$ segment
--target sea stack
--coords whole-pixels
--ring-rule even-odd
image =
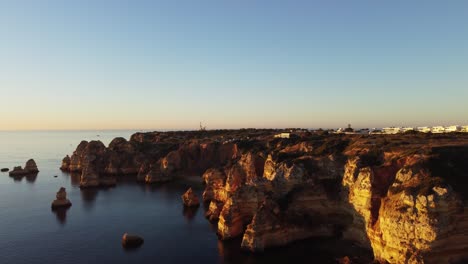
[[[35,159],[30,159],[26,162],[25,169],[28,173],[35,173],[39,172],[38,168],[35,161],[33,160]]]
[[[189,188],[182,196],[182,201],[183,199],[184,206],[191,207],[196,207],[200,205],[198,197],[195,194],[192,189],[193,188]]]
[[[71,163],[71,159],[69,155],[65,155],[67,156],[63,158],[61,168],[60,166],[60,170],[64,171],[68,171]]]
[[[53,201],[51,206],[52,208],[53,209],[70,207],[72,205],[70,201],[67,199],[66,195],[66,189],[63,187],[61,187],[57,193],[56,196],[56,200]]]

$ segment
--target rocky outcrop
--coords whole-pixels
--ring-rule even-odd
[[[223,144],[216,142],[203,142],[196,140],[185,141],[181,143],[169,141],[162,141],[160,137],[148,138],[140,134],[132,136],[130,142],[123,138],[117,138],[112,141],[107,148],[99,141],[81,142],[71,156],[63,158],[61,169],[65,171],[82,173],[82,187],[99,186],[101,177],[125,175],[137,175],[137,180],[148,183],[160,183],[170,181],[179,175],[197,174],[203,172],[212,167],[217,167],[229,164],[239,156],[237,147],[234,143]]]
[[[192,188],[190,188],[181,196],[184,206],[191,207],[198,207],[200,204],[199,200],[195,193],[193,192]]]
[[[65,208],[69,207],[73,204],[67,199],[66,189],[63,187],[61,187],[57,193],[56,195],[56,199],[53,201],[51,205],[52,209]]]
[[[205,185],[205,189],[203,193],[203,201],[206,202],[214,201],[222,203],[226,201],[227,197],[227,193],[225,189],[226,175],[224,171],[219,169],[209,169],[203,174],[202,178]]]
[[[3,172],[8,172],[9,170],[9,168],[2,168],[0,171]]]
[[[24,169],[30,173],[35,173],[39,172],[38,168],[35,161],[33,159],[29,159],[26,163],[25,167]]]
[[[209,221],[214,222],[218,220],[219,218],[219,216],[223,207],[223,204],[219,202],[213,201],[211,201],[209,205],[208,209],[205,214],[205,216]]]
[[[61,167],[59,168],[64,171],[65,171],[69,169],[70,167],[71,161],[71,157],[70,159],[69,155],[65,155],[67,156],[63,158]]]
[[[464,237],[468,230],[461,231],[466,224],[466,217],[467,213],[459,196],[439,178],[433,176],[424,163],[425,161],[423,156],[418,155],[399,162],[399,166],[395,166],[388,163],[377,167],[373,166],[363,167],[359,158],[351,160],[347,164],[343,182],[344,186],[349,188],[348,200],[356,210],[354,229],[349,232],[347,237],[357,241],[368,241],[376,259],[383,262],[396,263],[447,263],[466,257],[466,253],[462,253],[464,249],[468,248],[468,239]],[[357,219],[363,219],[358,224]],[[418,161],[415,165],[414,160]]]
[[[95,164],[96,158],[96,156],[92,155],[86,155],[82,164],[83,164],[83,168],[84,168],[81,174],[80,181],[80,186],[81,188],[92,187],[96,187],[100,185],[99,176],[98,171]]]
[[[162,167],[162,166],[159,162],[150,168],[149,172],[145,175],[145,182],[151,184],[158,183],[162,183],[170,181],[173,179],[173,176],[165,171]]]
[[[31,159],[26,162],[24,170],[21,166],[15,166],[13,170],[9,172],[9,176],[15,177],[16,176],[24,176],[34,174],[38,175],[37,174],[39,171],[37,166],[34,160],[32,159]]]
[[[233,132],[228,131],[172,132],[137,133],[128,141],[121,138],[115,139],[107,148],[100,143],[82,142],[70,158],[70,162],[64,160],[63,167],[70,171],[81,171],[81,186],[98,186],[106,176],[129,173],[135,174],[138,180],[153,184],[168,181],[181,175],[202,174],[205,187],[202,198],[208,206],[205,216],[216,225],[219,238],[225,240],[238,237],[242,238],[242,248],[249,251],[262,251],[267,248],[285,245],[295,241],[313,237],[323,237],[351,241],[365,249],[372,251],[376,260],[385,263],[447,263],[467,258],[468,238],[467,192],[468,182],[465,177],[468,170],[468,136],[409,135],[387,136],[332,135],[305,133],[286,139],[274,138],[272,131],[241,130]],[[191,188],[182,198],[186,205],[200,204]],[[193,217],[184,210],[184,215]],[[351,255],[348,260],[356,259]]]

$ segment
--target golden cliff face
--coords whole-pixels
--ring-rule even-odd
[[[388,189],[382,183],[382,178],[388,177],[384,170],[368,167],[360,168],[360,160],[356,158],[348,161],[343,179],[343,185],[348,188],[348,201],[359,215],[354,217],[356,227],[364,226],[364,232],[350,229],[346,236],[357,241],[364,241],[368,240],[373,251],[375,259],[385,262],[392,263],[447,263],[458,260],[467,255],[468,243],[468,238],[463,235],[467,233],[466,226],[466,212],[463,208],[463,203],[450,187],[434,180],[420,164],[401,164],[401,167],[392,178],[391,185]],[[360,216],[363,221],[359,222]]]
[[[299,240],[312,237],[336,237],[354,241],[363,247],[372,251],[376,260],[385,263],[450,263],[467,257],[468,239],[468,217],[461,198],[455,193],[451,187],[439,180],[427,167],[428,156],[416,154],[402,157],[395,153],[382,153],[382,158],[374,159],[371,154],[350,156],[344,165],[332,156],[311,159],[303,156],[287,162],[279,162],[270,154],[265,161],[262,179],[257,179],[256,184],[247,185],[245,161],[234,166],[229,172],[225,189],[229,197],[222,207],[218,224],[218,233],[221,239],[227,239],[242,235],[242,248],[251,251],[262,251],[266,248],[284,245]],[[210,211],[218,211],[219,205],[210,204]]]

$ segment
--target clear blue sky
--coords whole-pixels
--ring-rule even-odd
[[[155,1],[29,1],[13,0],[0,2],[0,129],[109,129],[113,128],[196,129],[200,120],[210,128],[267,127],[342,127],[350,123],[355,127],[409,126],[445,124],[468,125],[468,1],[311,1],[257,1],[253,0],[223,1]]]

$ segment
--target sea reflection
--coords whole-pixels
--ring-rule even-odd
[[[71,208],[69,207],[63,207],[65,208],[60,208],[52,209],[52,211],[56,216],[57,221],[61,224],[64,225],[66,223],[67,211]]]
[[[187,222],[191,222],[194,219],[199,208],[200,207],[191,207],[183,206],[183,214]]]
[[[21,182],[24,178],[29,183],[35,183],[36,179],[37,179],[38,173],[33,173],[31,174],[15,176],[10,176],[12,175],[8,176],[13,179],[14,182]]]
[[[75,187],[79,187],[80,183],[80,180],[81,174],[77,172],[73,172],[67,175],[70,175],[71,185]]]
[[[94,207],[94,203],[98,194],[99,190],[96,188],[87,188],[85,189],[81,189],[80,193],[82,198],[83,204],[84,209],[89,210],[90,210]]]
[[[39,173],[34,173],[32,174],[26,175],[25,177],[27,182],[32,183],[34,183],[36,181],[38,174]]]
[[[225,263],[255,263],[255,255],[251,253],[245,252],[240,249],[240,245],[243,240],[237,237],[236,239],[225,241],[218,240],[218,253],[220,258],[220,262]]]

